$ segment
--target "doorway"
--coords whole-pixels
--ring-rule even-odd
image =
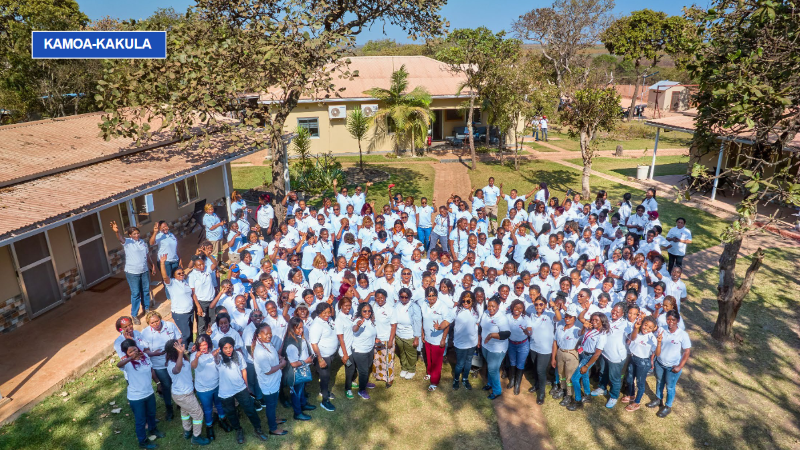
[[[35,317],[60,304],[63,300],[52,255],[48,234],[46,231],[11,244],[12,254],[16,265],[21,286],[31,317]]]
[[[434,116],[434,122],[432,125],[432,140],[436,141],[443,139],[443,128],[444,116],[442,110],[433,110]]]
[[[70,223],[70,227],[80,270],[84,290],[112,275],[107,255],[99,213],[94,213]]]

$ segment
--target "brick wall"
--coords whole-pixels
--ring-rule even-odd
[[[69,300],[83,290],[82,282],[77,268],[70,269],[71,270],[59,275],[59,284],[61,289],[62,295],[65,300]]]
[[[24,300],[22,294],[18,295],[0,302],[0,333],[6,333],[11,331],[23,324],[29,321]]]

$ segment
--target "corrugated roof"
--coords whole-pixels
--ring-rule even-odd
[[[409,91],[418,86],[424,86],[433,97],[454,97],[466,78],[461,74],[451,72],[447,64],[425,56],[362,56],[360,57],[350,57],[349,71],[358,71],[358,76],[351,79],[333,77],[332,81],[336,88],[346,88],[338,94],[341,98],[354,99],[366,99],[370,98],[363,92],[375,87],[390,88],[390,75],[404,65],[409,73]],[[331,102],[340,101],[336,98],[325,99],[320,96],[304,96],[301,100],[313,100]],[[260,101],[270,101],[274,99],[269,93],[261,94]],[[466,96],[469,90],[464,90],[461,96]]]
[[[663,81],[659,81],[648,88],[650,90],[666,89],[672,86],[679,85],[680,83],[675,81],[661,80]]]
[[[132,139],[122,138],[106,141],[101,137],[98,125],[101,121],[101,113],[91,113],[60,118],[0,126],[0,186],[4,186],[61,170],[65,170],[129,152],[137,148]],[[170,140],[167,132],[150,140],[148,145],[159,145]],[[155,130],[160,125],[151,121],[151,125]]]
[[[252,149],[234,150],[222,136],[212,137],[210,149],[201,149],[196,146],[183,147],[179,144],[173,144],[90,165],[6,187],[0,190],[0,239],[6,239],[97,207],[109,204],[115,200],[225,160],[239,157],[256,151]]]

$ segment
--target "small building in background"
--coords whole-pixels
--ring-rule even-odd
[[[661,111],[670,111],[677,112],[689,110],[690,104],[690,93],[687,86],[675,81],[662,80],[655,83],[648,88],[647,104],[649,108],[657,109]]]

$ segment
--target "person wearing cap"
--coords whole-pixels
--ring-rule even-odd
[[[552,353],[556,355],[556,367],[561,386],[551,394],[554,399],[562,399],[560,406],[567,406],[572,403],[573,391],[573,386],[571,377],[577,368],[579,363],[579,354],[576,348],[578,346],[582,328],[576,325],[575,323],[579,314],[578,306],[574,304],[569,304],[566,309],[563,321],[556,326],[555,339]]]

